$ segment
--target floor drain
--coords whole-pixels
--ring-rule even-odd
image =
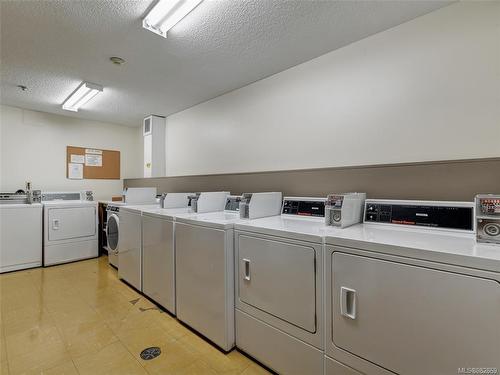
[[[140,355],[141,359],[145,360],[149,360],[153,359],[157,357],[161,354],[161,349],[158,347],[150,347],[143,350]]]

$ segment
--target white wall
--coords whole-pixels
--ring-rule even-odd
[[[96,199],[110,199],[114,195],[121,195],[123,186],[123,180],[70,180],[66,178],[66,145],[117,150],[121,152],[121,178],[142,177],[142,138],[141,127],[133,128],[112,124],[78,119],[6,106],[0,106],[0,191],[14,191],[18,189],[24,189],[25,181],[30,180],[33,184],[33,188],[51,191],[77,191],[85,189],[90,189],[94,191]]]
[[[168,117],[167,142],[167,175],[208,174],[222,172],[257,171],[469,158],[500,157],[500,2],[466,2],[457,3],[365,39],[250,85]]]

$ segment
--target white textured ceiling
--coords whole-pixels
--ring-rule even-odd
[[[154,1],[97,1],[23,1],[1,1],[1,103],[9,105],[78,117],[135,126],[140,125],[143,117],[149,114],[168,115],[268,76],[446,5],[450,1],[362,1],[206,0],[170,31],[167,40],[141,28],[141,19]],[[82,80],[104,85],[104,92],[77,113],[63,111],[60,105]],[[122,66],[114,66],[108,60],[110,56],[121,56],[128,62]],[[15,87],[19,84],[29,86],[25,93]]]

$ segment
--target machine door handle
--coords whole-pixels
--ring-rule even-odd
[[[250,260],[248,259],[243,259],[244,265],[244,280],[249,281],[251,280],[250,273]]]
[[[354,320],[356,319],[356,313],[357,295],[356,290],[342,286],[340,289],[340,311],[341,315]]]
[[[58,219],[53,219],[52,222],[52,229],[54,230],[58,230],[60,227],[60,220]]]

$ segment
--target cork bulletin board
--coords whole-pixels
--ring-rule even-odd
[[[120,179],[120,151],[99,149],[71,146],[67,146],[66,177],[72,179]]]

